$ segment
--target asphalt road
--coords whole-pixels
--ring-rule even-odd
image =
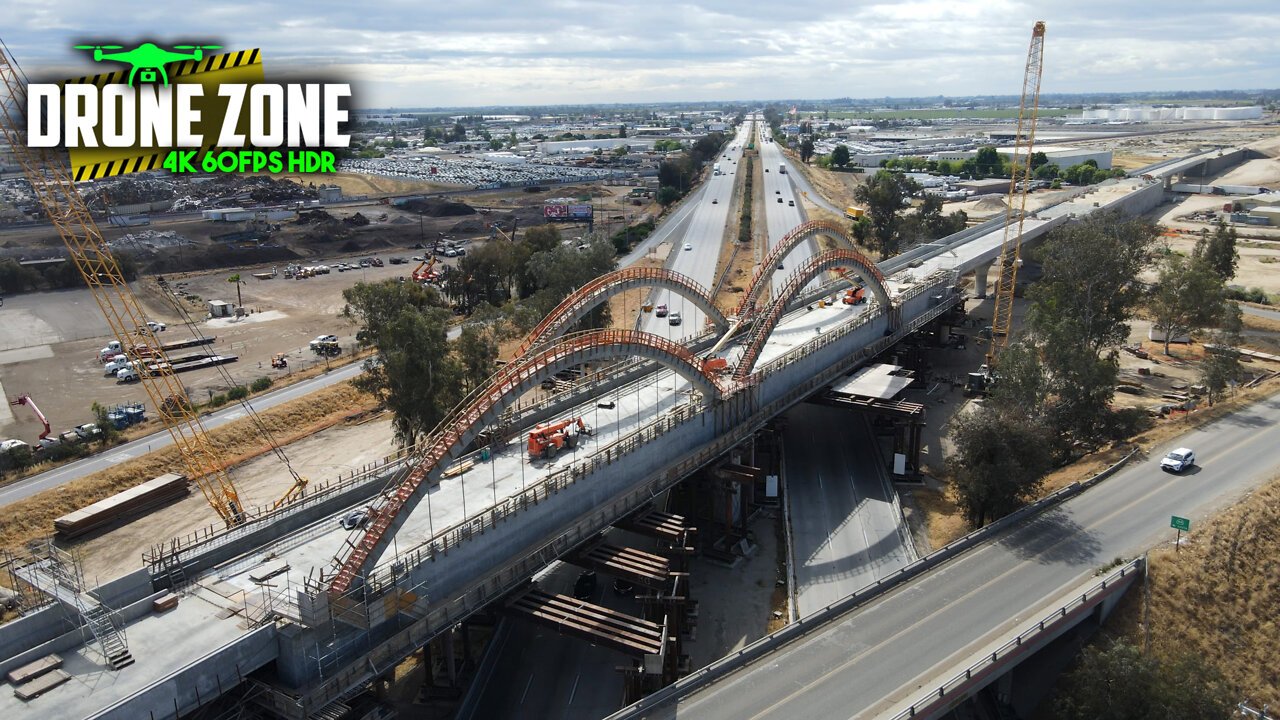
[[[799,615],[807,615],[897,570],[915,559],[914,551],[904,532],[893,488],[888,479],[883,460],[865,415],[854,411],[805,403],[788,413],[784,444],[786,487],[792,532]]]
[[[67,482],[172,444],[172,439],[167,431],[159,431],[150,435],[13,483],[0,488],[0,507],[40,492],[57,487]],[[259,412],[323,388],[353,378],[361,372],[362,362],[354,362],[329,372],[253,398],[249,403],[252,408]],[[206,430],[214,428],[248,415],[238,403],[203,416],[201,420]]]
[[[863,607],[690,696],[646,713],[647,718],[787,718],[869,718],[884,714],[893,704],[912,701],[921,687],[950,676],[998,636],[1030,624],[1061,602],[1061,596],[1086,580],[1093,571],[1117,557],[1132,557],[1175,538],[1169,527],[1172,514],[1192,519],[1192,533],[1205,518],[1280,473],[1280,447],[1273,430],[1280,421],[1280,397],[1272,397],[1162,446],[1093,489]],[[1179,477],[1159,471],[1158,458],[1177,444],[1195,449],[1199,464]]]
[[[769,135],[769,126],[762,121],[756,124],[758,133],[756,146],[759,151],[759,160],[763,168],[763,179],[764,201],[760,208],[764,215],[769,248],[771,249],[789,232],[807,219],[792,180],[794,171],[780,172],[783,166],[789,166],[777,144],[766,140]],[[814,239],[809,239],[791,251],[784,259],[781,269],[775,268],[771,281],[771,289],[774,294],[782,288],[791,272],[818,251]]]
[[[684,201],[690,213],[686,223],[679,215],[687,208],[682,207],[673,218],[669,234],[664,236],[673,244],[665,268],[687,276],[709,291],[713,288],[716,280],[715,274],[726,226],[729,221],[729,207],[749,124],[743,123],[735,137],[714,161],[720,164],[722,175],[710,174],[705,182]],[[656,306],[667,305],[671,312],[681,313],[681,324],[672,326],[669,318],[659,318],[655,313],[645,316],[638,329],[677,341],[700,334],[706,320],[705,314],[681,294],[659,288],[651,292],[650,299]]]
[[[1269,309],[1265,308],[1260,308],[1244,304],[1240,304],[1241,311],[1245,314],[1275,320],[1280,320],[1280,310]]]

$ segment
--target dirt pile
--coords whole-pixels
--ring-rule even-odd
[[[444,217],[463,216],[476,214],[476,210],[465,203],[455,202],[432,198],[422,200],[411,200],[402,205],[406,210],[432,217]]]

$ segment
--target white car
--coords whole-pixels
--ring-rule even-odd
[[[685,243],[683,247],[684,251],[691,251],[693,248],[691,244],[692,243]]]
[[[1162,459],[1160,464],[1162,470],[1170,472],[1180,472],[1193,466],[1195,460],[1195,456],[1193,450],[1186,448],[1179,448],[1170,452]]]
[[[148,321],[147,325],[150,330],[154,332],[159,332],[167,330],[167,325],[165,323],[153,321]]]
[[[320,345],[324,343],[337,342],[338,338],[336,335],[331,334],[319,336],[310,342],[309,345],[312,350],[316,349]]]

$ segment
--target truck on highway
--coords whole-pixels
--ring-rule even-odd
[[[715,163],[713,167],[713,175],[721,175],[721,166],[719,163]]]
[[[780,163],[779,168],[779,174],[786,174],[786,170],[785,163]]]

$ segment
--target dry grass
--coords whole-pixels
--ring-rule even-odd
[[[1254,706],[1280,703],[1280,665],[1275,662],[1274,642],[1280,634],[1277,612],[1280,604],[1280,532],[1280,478],[1273,481],[1194,530],[1178,552],[1166,548],[1150,554],[1150,634],[1153,652],[1166,656],[1188,651],[1216,665],[1243,696],[1251,699]],[[1143,625],[1143,593],[1136,589],[1128,594],[1107,628],[1111,633],[1125,636],[1141,647],[1146,634]]]
[[[53,533],[53,519],[167,472],[186,472],[176,447],[170,446],[72,481],[58,488],[46,491],[11,504],[0,520],[0,549],[18,549],[29,541]],[[378,405],[373,397],[355,390],[349,383],[344,382],[259,413],[268,430],[283,445],[337,423],[350,416],[365,413]],[[208,433],[220,450],[226,468],[271,451],[255,426],[246,418],[226,424]]]
[[[1274,332],[1280,332],[1280,321],[1272,318],[1246,314],[1242,314],[1242,320],[1244,329]]]
[[[930,547],[934,549],[940,548],[966,534],[969,529],[960,512],[949,486],[943,490],[931,488],[914,488],[910,491],[917,506],[923,514],[928,533]]]

